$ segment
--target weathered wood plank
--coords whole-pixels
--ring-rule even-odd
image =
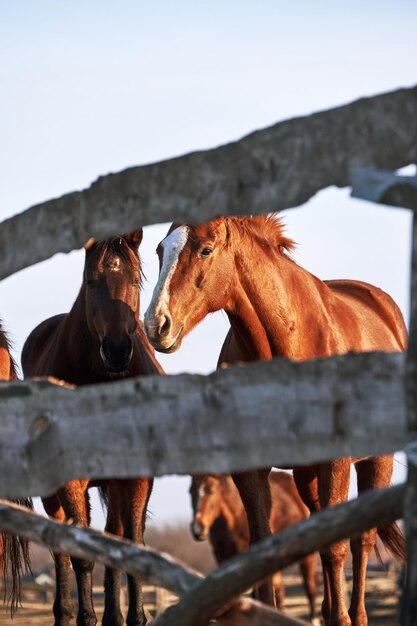
[[[417,210],[417,176],[400,176],[392,172],[378,170],[365,168],[360,168],[352,173],[352,197],[359,198],[382,204]]]
[[[133,167],[119,173],[101,177],[87,189],[69,194],[35,206],[20,215],[3,222],[0,229],[0,279],[29,265],[48,258],[57,252],[65,252],[81,247],[90,236],[103,239],[119,232],[125,232],[138,226],[174,220],[190,222],[203,221],[219,215],[269,212],[301,205],[321,189],[331,185],[350,186],[350,170],[358,166],[376,167],[393,170],[417,161],[417,86],[359,100],[342,107],[286,121],[246,136],[242,140],[214,149],[190,154],[174,159],[140,167]]]
[[[216,623],[218,622],[224,626],[309,626],[311,623],[294,617],[285,612],[270,608],[266,605],[246,597],[242,597],[236,601],[230,609],[216,618]]]
[[[128,573],[141,576],[144,582],[167,588],[185,598],[176,608],[170,609],[154,624],[176,624],[197,626],[206,623],[211,616],[221,614],[226,606],[228,611],[217,619],[226,626],[251,624],[273,624],[277,626],[285,624],[278,613],[275,618],[267,609],[262,622],[262,607],[248,600],[235,599],[241,592],[272,573],[289,565],[306,555],[330,544],[374,526],[388,523],[401,516],[404,496],[404,484],[393,488],[370,492],[357,499],[333,508],[317,513],[309,519],[263,541],[225,563],[203,580],[200,574],[168,556],[146,547],[140,548],[131,542],[120,540],[101,532],[58,523],[30,512],[21,507],[0,501],[0,531],[14,532],[29,540],[45,544],[54,551],[63,552],[124,570]],[[241,623],[238,619],[242,610],[246,612]],[[191,616],[197,612],[194,622]],[[184,615],[184,606],[189,607]],[[254,622],[247,620],[251,616]]]
[[[73,389],[56,386],[48,382],[2,383],[0,387],[0,494],[7,498],[48,494],[70,479],[92,476],[97,478],[151,475],[227,472],[271,465],[288,466],[353,455],[384,454],[403,448],[406,442],[406,424],[404,382],[404,354],[355,354],[302,363],[279,359],[234,367],[205,376],[191,375],[145,377]]]

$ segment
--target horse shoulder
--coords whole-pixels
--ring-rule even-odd
[[[240,344],[231,327],[230,328],[223,343],[218,360],[217,367],[219,368],[225,365],[240,362],[246,362],[254,360],[246,352],[243,345]]]
[[[162,367],[155,357],[155,352],[148,340],[144,332],[142,325],[139,325],[135,335],[134,346],[134,354],[132,358],[132,363],[130,367],[130,371],[132,375],[141,375],[164,374],[164,371]]]
[[[59,314],[45,320],[32,330],[25,342],[22,351],[21,359],[23,372],[25,376],[33,376],[47,374],[49,372],[42,371],[47,366],[48,356],[58,335],[59,328],[67,316],[67,314]]]

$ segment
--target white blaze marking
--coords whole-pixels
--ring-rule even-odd
[[[120,258],[118,257],[114,257],[109,264],[109,270],[116,273],[120,271],[120,264],[121,266]]]
[[[154,315],[159,315],[168,309],[169,305],[169,285],[177,265],[179,256],[187,241],[189,228],[186,226],[180,226],[161,242],[162,252],[162,266],[157,284],[154,289],[151,302],[145,314],[145,320],[148,327],[154,326],[152,319]]]

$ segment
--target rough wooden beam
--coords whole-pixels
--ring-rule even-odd
[[[310,626],[311,623],[291,616],[287,613],[279,610],[271,609],[266,605],[248,598],[243,597],[234,603],[232,607],[221,615],[216,618],[216,621],[224,626]]]
[[[241,140],[224,146],[145,166],[133,167],[119,173],[101,177],[87,189],[69,194],[33,207],[20,215],[3,222],[0,229],[0,279],[27,266],[48,258],[57,252],[66,252],[81,247],[90,236],[100,239],[144,225],[174,220],[190,222],[203,221],[219,215],[269,212],[301,205],[321,189],[331,185],[342,187],[350,185],[350,170],[360,165],[393,170],[417,161],[417,86],[359,100],[347,105],[305,117],[289,120],[250,134]]]
[[[363,199],[382,204],[417,210],[417,176],[400,176],[392,172],[378,170],[365,168],[359,168],[352,173],[352,197]]]
[[[404,354],[353,354],[297,364],[284,359],[233,367],[207,376],[191,375],[145,377],[73,389],[46,382],[0,383],[0,496],[8,498],[49,494],[68,480],[90,476],[98,478],[164,474],[223,473],[272,465],[281,466],[321,461],[339,457],[389,453],[403,448],[406,442],[406,423],[404,381]]]
[[[166,588],[184,597],[184,602],[161,618],[161,624],[176,624],[198,626],[207,622],[209,617],[218,615],[217,619],[225,626],[255,624],[283,626],[292,624],[248,599],[235,599],[239,594],[251,585],[307,555],[337,541],[374,526],[388,523],[401,516],[404,493],[404,484],[393,488],[370,492],[353,501],[318,513],[309,519],[259,543],[248,551],[228,561],[203,580],[200,574],[168,556],[146,547],[140,548],[131,542],[120,540],[101,532],[58,523],[6,502],[0,500],[0,530],[15,533],[31,541],[44,544],[54,551],[63,552],[110,566],[141,577],[143,581]],[[187,610],[186,621],[178,622],[179,616],[183,615],[183,604],[188,605],[189,599],[191,611]],[[199,597],[203,598],[200,613],[195,602]],[[190,622],[191,612],[199,614],[194,622]]]

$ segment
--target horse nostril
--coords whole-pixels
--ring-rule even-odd
[[[172,320],[170,315],[171,314],[167,313],[161,317],[160,327],[159,328],[159,332],[160,336],[167,336],[170,332],[172,324]]]
[[[132,340],[128,334],[121,339],[115,340],[108,336],[105,336],[102,341],[100,349],[100,353],[103,361],[114,364],[124,364],[129,361],[132,355],[133,347]]]

